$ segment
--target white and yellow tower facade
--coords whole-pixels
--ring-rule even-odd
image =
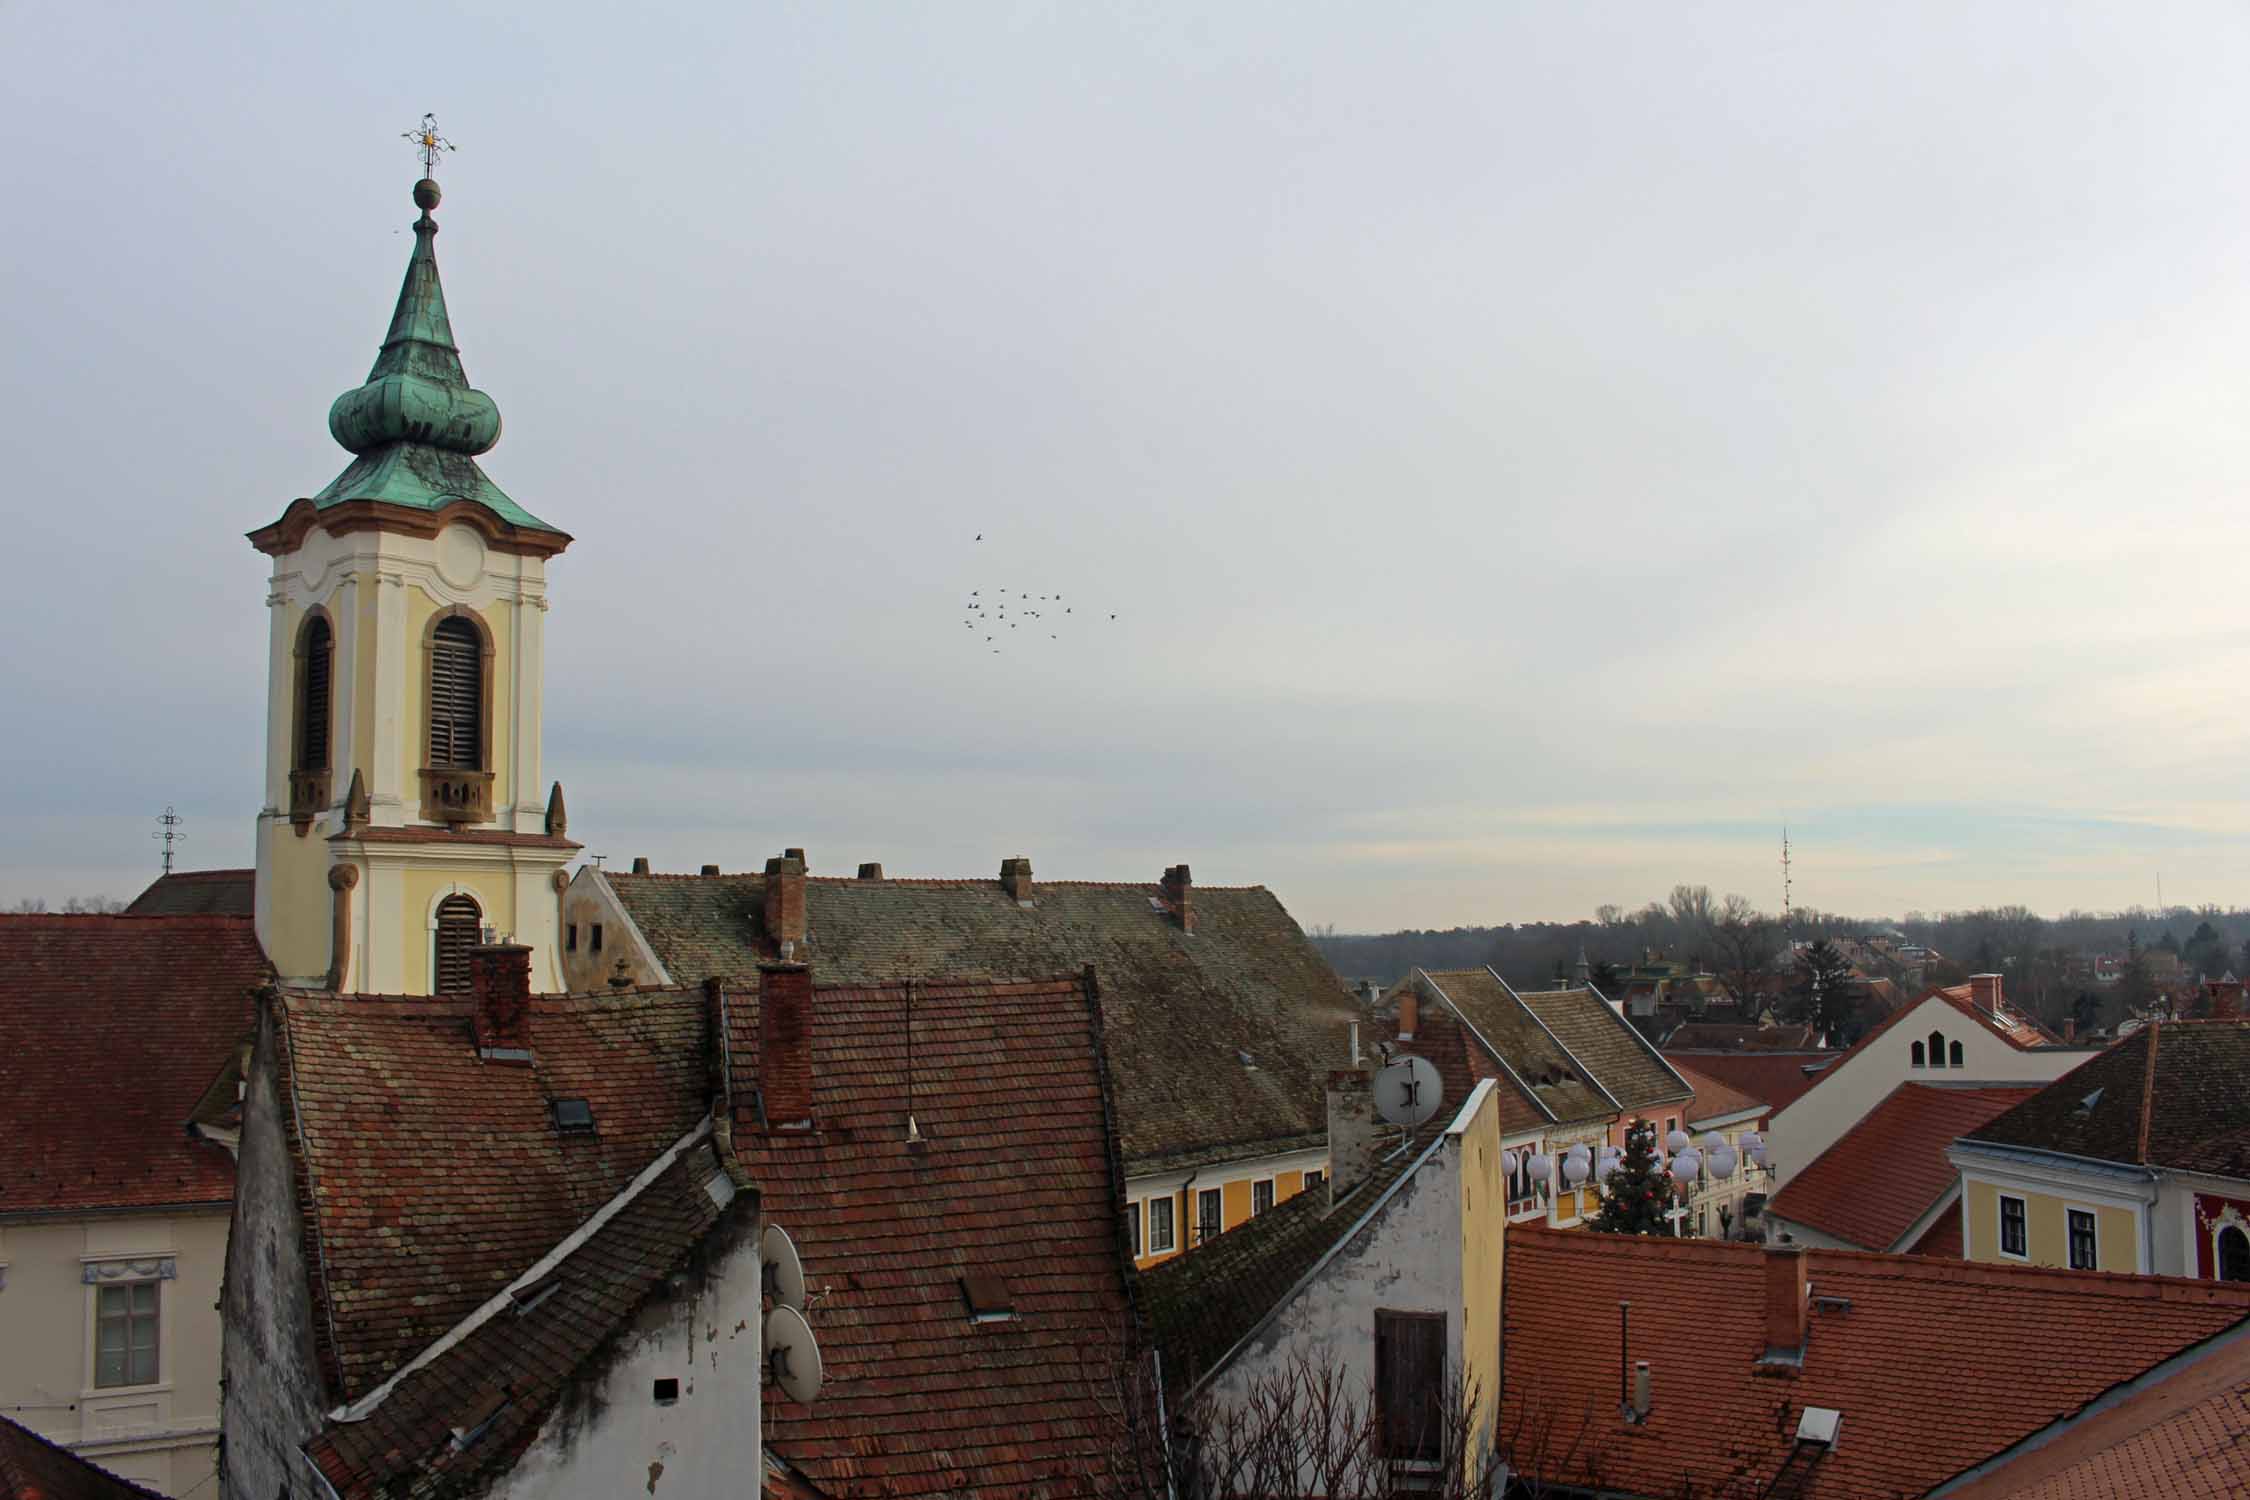
[[[249,537],[271,560],[267,764],[257,841],[256,928],[284,979],[370,992],[426,994],[467,987],[467,951],[487,930],[532,946],[535,986],[559,989],[558,916],[563,870],[579,847],[567,839],[560,788],[543,780],[540,736],[547,564],[571,539],[513,502],[476,463],[501,435],[496,404],[466,382],[433,255],[438,184],[426,178],[415,186],[414,248],[388,333],[368,380],[333,403],[328,426],[354,460],[331,484]]]

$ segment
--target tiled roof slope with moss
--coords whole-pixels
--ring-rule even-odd
[[[1162,906],[1159,884],[1039,882],[1026,909],[993,880],[815,880],[807,881],[805,958],[820,982],[872,982],[935,974],[993,978],[1097,970],[1122,1152],[1130,1172],[1159,1171],[1322,1144],[1325,1128],[1323,1078],[1347,1060],[1347,1024],[1358,1014],[1331,969],[1272,893],[1264,888],[1194,887],[1192,936]],[[609,875],[607,881],[674,981],[742,975],[777,955],[764,930],[764,876]]]
[[[172,872],[164,874],[142,891],[125,909],[126,915],[223,915],[243,917],[254,916],[254,869],[224,869]]]
[[[1690,1098],[1693,1089],[1664,1061],[1658,1051],[1592,988],[1518,992],[1522,1002],[1594,1076],[1627,1114]]]
[[[2250,1019],[2165,1022],[2147,1025],[1965,1137],[1969,1142],[2053,1151],[2083,1158],[2250,1178]]]
[[[249,918],[220,916],[0,915],[0,1133],[0,1215],[208,1206],[222,1210],[234,1195],[234,1161],[223,1148],[189,1136],[186,1124],[211,1081],[228,1063],[255,1022],[255,992],[272,977]]]
[[[1588,1068],[1582,1068],[1490,969],[1465,970],[1420,971],[1447,1005],[1473,1029],[1474,1037],[1514,1074],[1540,1107],[1558,1124],[1615,1116],[1617,1107]]]

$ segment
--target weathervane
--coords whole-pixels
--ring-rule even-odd
[[[401,136],[415,143],[425,169],[425,176],[434,179],[435,164],[441,153],[454,151],[456,147],[439,133],[434,113],[425,113],[417,127]]]

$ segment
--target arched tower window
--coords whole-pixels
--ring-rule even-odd
[[[1916,1041],[1911,1044],[1911,1063],[1913,1067],[1920,1068],[1926,1066],[1926,1047],[1922,1041]]]
[[[437,907],[431,991],[438,994],[464,994],[470,991],[470,952],[480,941],[482,924],[480,907],[472,897],[457,893],[444,898]]]
[[[1964,1066],[1963,1044],[1956,1040],[1949,1043],[1949,1063],[1952,1067],[1959,1068]]]
[[[294,768],[303,771],[327,771],[330,767],[330,733],[333,663],[333,635],[325,614],[315,613],[308,618],[302,635]]]
[[[2250,1235],[2239,1225],[2229,1224],[2220,1229],[2216,1240],[2218,1278],[2223,1281],[2250,1281]]]
[[[1941,1067],[1945,1066],[1945,1043],[1941,1033],[1933,1031],[1928,1040],[1928,1052],[1931,1067]]]
[[[433,631],[430,656],[429,732],[429,767],[441,770],[484,770],[483,637],[470,619],[457,615],[440,620]]]

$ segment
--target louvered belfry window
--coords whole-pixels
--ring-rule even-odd
[[[311,771],[329,769],[333,636],[326,617],[315,614],[308,623],[303,638],[302,684],[295,769]]]
[[[482,770],[483,655],[481,637],[472,622],[457,616],[440,621],[432,640],[429,729],[429,766],[433,769]]]
[[[470,991],[470,952],[478,944],[481,934],[481,911],[476,901],[465,895],[455,894],[444,899],[438,906],[432,991],[439,994],[464,994]]]

